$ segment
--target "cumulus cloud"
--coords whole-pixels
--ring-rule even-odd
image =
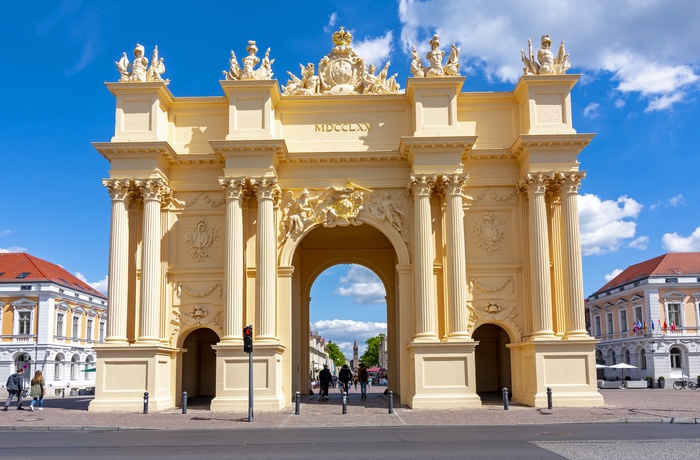
[[[329,17],[329,21],[327,25],[323,28],[324,32],[328,33],[332,30],[335,25],[337,21],[337,17],[338,17],[336,12],[333,12]]]
[[[600,116],[600,105],[601,104],[592,102],[587,105],[584,109],[583,113],[585,117],[592,118],[596,118]]]
[[[636,220],[642,208],[641,204],[626,196],[619,197],[616,201],[610,200],[601,200],[598,196],[590,194],[579,195],[578,200],[582,250],[584,255],[599,255],[616,251],[624,241],[634,237],[636,229]]]
[[[546,0],[521,1],[515,0],[473,0],[462,5],[450,0],[399,0],[399,15],[402,25],[401,35],[402,49],[407,53],[414,43],[424,56],[428,48],[428,42],[433,33],[439,33],[443,46],[455,41],[461,46],[460,60],[465,74],[471,68],[480,68],[489,79],[515,83],[522,73],[519,50],[527,47],[527,39],[531,38],[535,49],[539,48],[541,34],[550,34],[555,54],[561,40],[566,40],[566,51],[570,54],[574,72],[602,73],[610,76],[616,83],[616,93],[622,95],[636,92],[647,101],[647,111],[666,110],[688,98],[689,93],[698,91],[700,60],[696,47],[700,40],[700,28],[695,24],[700,12],[700,2],[669,2],[661,0],[634,1],[624,0],[613,9],[607,0],[590,0],[586,2],[553,2]]]
[[[348,271],[347,275],[340,278],[340,285],[335,292],[337,295],[351,297],[353,298],[353,302],[357,304],[365,304],[384,303],[386,294],[384,286],[380,279],[371,270],[359,265],[352,265]]]
[[[385,35],[378,37],[369,37],[361,41],[353,42],[353,48],[356,53],[364,58],[367,64],[373,64],[379,69],[381,69],[388,59],[393,49],[393,31],[389,30]]]
[[[16,253],[27,252],[28,250],[27,248],[14,246],[9,246],[11,247],[4,248],[0,248],[0,253]]]
[[[628,247],[634,248],[636,249],[645,250],[648,248],[649,242],[649,237],[647,236],[642,236],[635,239],[628,244]]]
[[[614,270],[606,274],[605,275],[604,277],[606,282],[608,282],[610,281],[620,274],[624,270],[618,269],[614,269]]]
[[[323,320],[312,323],[311,328],[327,340],[333,341],[337,344],[348,360],[352,358],[352,348],[355,341],[357,341],[360,356],[364,352],[366,340],[379,334],[387,332],[387,324],[382,322],[363,322],[350,320],[334,319],[332,320]]]
[[[662,240],[663,246],[666,250],[674,252],[691,252],[700,251],[700,227],[697,227],[692,234],[686,237],[682,236],[675,232],[673,233],[667,233],[663,235]]]
[[[106,276],[101,280],[94,282],[88,281],[86,277],[80,272],[73,273],[79,279],[98,291],[106,295],[108,287],[108,276]]]

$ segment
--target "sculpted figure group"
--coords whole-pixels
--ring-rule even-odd
[[[119,82],[157,82],[162,81],[168,84],[170,80],[163,80],[161,76],[165,71],[165,67],[163,59],[158,57],[158,46],[154,48],[150,68],[148,65],[148,60],[144,55],[145,49],[142,45],[137,44],[134,50],[134,61],[130,63],[125,51],[121,59],[115,63],[121,76]]]
[[[396,79],[398,74],[388,75],[390,62],[386,63],[378,74],[375,64],[366,65],[365,60],[352,49],[352,35],[342,27],[333,36],[334,47],[330,53],[322,58],[316,70],[315,64],[300,65],[300,78],[288,71],[289,80],[282,88],[284,95],[309,96],[328,94],[399,94],[400,87]],[[440,47],[439,35],[435,34],[430,41],[430,49],[425,56],[427,65],[422,59],[414,44],[411,51],[410,73],[415,78],[424,78],[460,76],[459,48],[453,41],[445,64],[443,64],[446,53]],[[542,35],[540,48],[535,55],[532,43],[528,38],[528,53],[521,49],[521,59],[524,65],[523,75],[553,75],[564,74],[571,67],[569,55],[565,52],[563,40],[556,56],[551,50],[551,40],[549,35]],[[134,50],[134,61],[130,62],[126,53],[115,63],[121,76],[119,82],[170,82],[161,76],[165,71],[164,60],[158,56],[158,46],[154,48],[150,66],[142,45],[137,44]],[[233,50],[229,59],[230,69],[223,72],[225,80],[269,80],[273,78],[272,65],[275,59],[270,59],[270,47],[266,51],[261,61],[257,54],[256,41],[250,40],[246,49],[248,53],[239,63]]]

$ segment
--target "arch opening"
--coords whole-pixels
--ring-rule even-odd
[[[511,362],[510,350],[506,346],[511,342],[506,330],[495,324],[483,324],[476,329],[472,335],[473,339],[479,342],[475,351],[476,390],[483,403],[487,404],[502,397],[502,388],[508,388],[512,396],[513,389],[512,385]]]
[[[188,405],[192,407],[209,406],[216,393],[216,354],[213,346],[219,342],[219,336],[209,328],[199,328],[189,333],[184,339],[183,347],[186,351],[182,354],[182,391],[186,391],[188,395]]]

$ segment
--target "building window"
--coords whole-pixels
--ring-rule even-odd
[[[64,313],[59,313],[57,314],[56,327],[56,335],[59,336],[64,336],[64,317],[65,317]]]
[[[104,341],[105,325],[105,324],[102,320],[99,324],[99,342],[103,342]]]
[[[27,277],[30,273],[31,272],[22,272],[15,278],[18,279],[22,279]]]
[[[612,313],[608,313],[606,316],[607,322],[607,334],[613,334],[614,332],[614,326],[613,317]]]
[[[78,369],[79,359],[77,355],[74,355],[71,360],[70,376],[71,380],[73,380],[77,379],[78,375]]]
[[[74,316],[73,318],[72,329],[72,337],[76,340],[79,336],[79,322],[80,318],[78,316]]]
[[[674,277],[670,278],[665,278],[665,283],[678,283],[678,278]]]
[[[62,355],[58,354],[55,359],[54,370],[54,380],[61,380],[62,376]]]
[[[675,348],[671,348],[670,353],[670,361],[671,369],[680,369],[682,365],[681,354],[679,349],[674,347]]]
[[[640,306],[636,306],[635,309],[635,321],[642,322],[643,322],[642,311],[642,307]]]
[[[18,335],[30,335],[31,316],[31,312],[19,312],[18,323]]]
[[[32,290],[32,286],[30,285],[21,285],[20,288],[20,290]]]
[[[620,332],[626,332],[627,330],[627,311],[625,310],[621,310],[620,313]]]
[[[623,362],[627,364],[631,364],[630,355],[630,353],[628,349],[625,349],[623,353]]]
[[[640,369],[645,370],[647,369],[646,357],[646,353],[644,349],[641,349],[640,352],[639,356],[640,362]]]
[[[670,327],[674,323],[676,327],[682,326],[681,319],[681,303],[669,303],[668,306],[668,323]]]
[[[594,335],[597,337],[601,337],[602,333],[601,324],[601,320],[600,316],[596,316],[595,319],[595,328]]]
[[[93,340],[93,321],[92,319],[88,319],[86,325],[86,339],[89,340]]]

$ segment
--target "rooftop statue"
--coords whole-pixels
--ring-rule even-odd
[[[551,40],[549,35],[543,35],[541,38],[541,49],[537,52],[537,61],[534,54],[532,42],[528,38],[528,56],[521,48],[521,58],[525,66],[523,70],[524,75],[550,75],[565,74],[567,70],[571,67],[569,56],[565,51],[564,46],[564,41],[561,42],[556,59],[550,49],[551,45]]]
[[[157,82],[161,81],[168,84],[169,80],[163,80],[161,76],[165,71],[165,66],[162,58],[158,58],[158,46],[155,47],[152,56],[151,67],[148,66],[148,59],[144,56],[145,50],[142,45],[137,44],[134,50],[134,61],[130,63],[125,51],[121,59],[115,63],[121,75],[119,82]]]
[[[241,61],[242,67],[239,65],[234,51],[231,51],[230,66],[229,71],[223,71],[226,80],[271,80],[273,75],[271,67],[275,59],[269,60],[270,48],[267,49],[262,61],[256,55],[258,49],[255,41],[250,40],[246,49],[248,53]],[[257,70],[254,67],[261,62],[260,66]]]
[[[449,57],[446,66],[442,64],[444,58],[445,52],[440,49],[439,35],[435,34],[430,41],[431,49],[426,55],[429,65],[425,67],[414,44],[411,52],[412,60],[410,66],[410,71],[413,77],[431,77],[460,76],[459,71],[459,49],[454,42],[451,46]]]
[[[318,74],[314,75],[315,66],[310,63],[305,67],[301,65],[301,78],[289,72],[290,79],[283,88],[283,95],[311,95],[332,94],[336,95],[357,94],[397,94],[399,90],[399,85],[396,81],[397,74],[389,76],[388,71],[389,63],[375,76],[376,66],[372,65],[366,69],[365,60],[354,51],[351,46],[353,39],[352,34],[342,27],[332,35],[334,46],[331,52],[322,58],[318,65]]]

